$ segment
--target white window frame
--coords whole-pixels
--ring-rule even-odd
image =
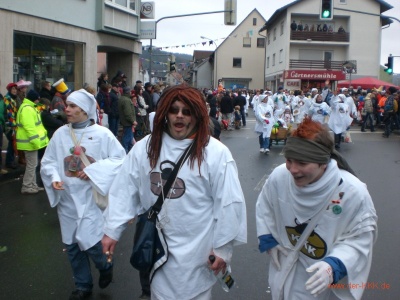
[[[117,4],[119,3],[115,2],[118,0],[107,0],[106,3],[108,5],[116,8],[121,10],[125,10],[131,12],[140,13],[139,1],[137,0],[124,0],[126,1],[126,5]],[[135,3],[135,10],[133,10],[130,8],[130,4],[131,2]]]
[[[251,37],[243,37],[243,47],[250,48],[251,46]]]

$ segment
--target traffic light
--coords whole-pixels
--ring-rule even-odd
[[[392,74],[393,72],[393,56],[391,55],[389,56],[388,57],[388,63],[384,65],[386,66],[385,72],[389,74]]]
[[[225,0],[224,3],[224,11],[225,9],[224,16],[224,24],[227,25],[236,25],[237,13],[237,0]]]
[[[321,0],[321,4],[320,17],[321,20],[332,20],[333,16],[333,0]]]
[[[174,55],[170,55],[169,70],[171,72],[175,71],[176,69],[175,61],[175,57]]]

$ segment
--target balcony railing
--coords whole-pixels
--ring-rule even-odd
[[[316,69],[337,70],[342,70],[344,62],[345,61],[338,61],[310,60],[297,60],[291,59],[289,62],[289,68],[292,69],[309,69],[311,70]]]
[[[299,31],[291,31],[291,40],[294,41],[294,40],[299,41],[317,41],[338,42],[349,42],[349,37],[350,39],[349,33],[327,32],[321,32]]]

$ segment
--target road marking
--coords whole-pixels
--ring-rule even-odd
[[[258,191],[257,192],[261,191],[262,188],[269,176],[269,174],[265,174],[261,179],[256,186],[255,185],[254,191]]]
[[[270,167],[270,172],[265,174],[257,184],[254,189],[254,191],[259,191],[257,192],[261,191],[261,190],[269,176],[272,172],[279,164],[273,164],[271,168]]]

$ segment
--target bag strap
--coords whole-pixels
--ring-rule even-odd
[[[178,162],[175,166],[173,170],[170,174],[168,179],[163,188],[163,192],[160,193],[158,199],[152,207],[152,211],[153,213],[158,214],[161,210],[163,203],[163,195],[167,195],[176,177],[181,166],[187,158],[190,151],[192,147],[193,143],[191,143],[186,149],[182,155],[181,156]]]

